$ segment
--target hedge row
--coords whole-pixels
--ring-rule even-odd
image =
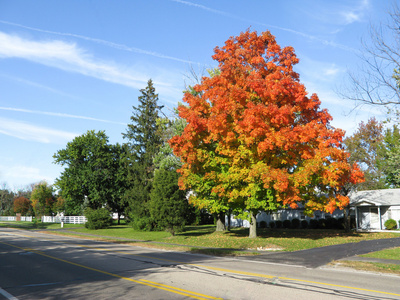
[[[278,220],[269,222],[269,224],[265,221],[258,222],[260,228],[274,228],[297,229],[308,229],[306,228],[313,229],[345,229],[345,218],[340,218],[338,219],[330,217],[325,219],[310,219],[310,221],[304,220],[300,220],[296,218],[291,220],[286,220],[282,221]],[[355,219],[352,217],[350,227],[355,229]]]

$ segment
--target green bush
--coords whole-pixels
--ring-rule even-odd
[[[85,211],[85,217],[87,218],[87,222],[85,223],[85,227],[92,230],[107,228],[112,225],[112,218],[109,211],[105,208],[96,209],[96,210],[89,208],[88,207]]]
[[[282,228],[283,224],[284,223],[280,220],[276,220],[278,221],[275,221],[276,228]]]
[[[276,226],[274,225],[276,225],[274,221],[271,221],[269,224],[270,229],[271,228],[275,228]]]
[[[291,224],[291,228],[296,229],[300,227],[300,220],[296,218],[294,218],[293,220],[292,218]]]
[[[318,229],[319,227],[318,220],[316,219],[310,219],[309,226],[311,229]]]
[[[259,227],[262,228],[266,228],[267,226],[267,225],[266,221],[260,221],[259,223]]]
[[[291,221],[289,220],[284,220],[282,224],[283,226],[283,228],[287,229],[291,227]]]
[[[309,225],[309,224],[307,220],[302,220],[300,224],[302,229],[307,229]]]
[[[319,219],[318,222],[318,228],[321,229],[326,229],[326,220],[324,219]]]
[[[387,230],[392,230],[397,229],[397,222],[393,219],[387,219],[389,220],[385,221],[384,225]]]
[[[338,220],[337,219],[332,217],[329,217],[325,219],[325,225],[326,229],[337,229],[338,225],[336,224],[338,224]]]

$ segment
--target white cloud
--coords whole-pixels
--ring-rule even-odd
[[[0,73],[0,76],[26,85],[32,86],[36,88],[42,89],[62,96],[67,96],[65,97],[80,99],[79,97],[69,94],[64,92],[47,86],[28,80],[21,78]]]
[[[333,64],[332,66],[327,68],[324,70],[324,74],[328,76],[334,76],[341,72],[343,72],[343,70],[342,70],[335,65]]]
[[[36,167],[24,165],[20,165],[0,165],[0,182],[6,182],[8,187],[10,185],[11,190],[15,190],[22,189],[31,184],[39,182],[44,180],[52,184],[54,181],[55,177],[48,176],[43,174],[41,169]]]
[[[134,47],[130,47],[126,45],[114,43],[109,41],[104,40],[70,33],[58,32],[46,30],[41,29],[27,26],[20,24],[9,22],[0,19],[0,23],[1,23],[22,28],[38,32],[63,36],[76,38],[100,44],[116,49],[125,51],[138,53],[148,55],[155,57],[187,63],[191,64],[195,62],[189,60],[185,60],[178,58],[159,53],[152,51],[145,50],[138,48]]]
[[[68,43],[56,40],[38,41],[25,39],[16,35],[11,35],[0,31],[0,58],[19,58],[27,60],[66,71],[77,73],[110,82],[136,88],[142,88],[147,82],[148,78],[141,74],[136,73],[114,63],[101,61],[94,58],[88,53],[73,43]],[[160,86],[168,86],[170,85],[160,81],[154,83]]]
[[[67,114],[63,113],[48,112],[42,111],[24,109],[8,107],[0,107],[0,110],[12,111],[19,112],[34,114],[45,115],[57,117],[70,118],[87,120],[100,122],[117,124],[122,125],[126,125],[126,123],[110,121],[108,120],[100,119],[84,116]]]
[[[364,19],[365,13],[368,9],[369,9],[370,5],[368,0],[361,0],[358,5],[352,8],[347,9],[346,11],[342,11],[341,14],[343,17],[346,24],[350,24],[356,22],[362,21]]]
[[[44,127],[42,127],[19,121],[2,118],[0,118],[0,134],[11,136],[19,139],[44,143],[64,144],[69,141],[70,141],[79,135],[74,133],[64,131],[56,130]]]

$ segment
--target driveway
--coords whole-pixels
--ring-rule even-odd
[[[334,260],[347,259],[351,260],[354,256],[368,253],[394,247],[400,247],[400,237],[398,238],[394,238],[374,240],[329,246],[291,252],[280,252],[268,253],[250,257],[241,257],[242,259],[246,259],[260,261],[290,265],[298,265],[310,268],[317,268],[327,264]]]

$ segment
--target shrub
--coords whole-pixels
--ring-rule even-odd
[[[282,228],[283,222],[279,220],[275,221],[276,228]]]
[[[262,228],[266,228],[267,226],[267,225],[266,221],[260,221],[259,223],[259,227]]]
[[[338,219],[337,222],[336,227],[337,225],[336,229],[341,229],[339,230],[345,229],[345,219],[346,218],[342,217]]]
[[[337,229],[338,225],[337,227],[338,222],[336,218],[330,217],[329,217],[325,219],[325,225],[326,229]]]
[[[319,227],[318,222],[318,220],[314,219],[310,219],[309,226],[311,229],[317,229]]]
[[[387,219],[389,220],[385,221],[384,225],[387,230],[392,230],[397,229],[397,222],[393,219]]]
[[[274,221],[271,221],[269,224],[270,229],[271,228],[275,228],[275,224],[276,225]]]
[[[300,227],[300,220],[296,218],[294,219],[292,219],[291,224],[291,228],[296,229]]]
[[[111,225],[112,225],[112,216],[111,218],[110,213],[107,209],[103,208],[97,209],[96,210],[89,208],[88,207],[85,211],[85,217],[87,218],[87,222],[85,223],[85,227],[92,230],[107,228]]]
[[[309,224],[307,220],[302,220],[300,224],[302,229],[307,229],[309,225]]]
[[[289,220],[284,220],[282,224],[283,226],[283,228],[287,229],[291,227],[291,221]]]
[[[321,229],[325,229],[326,227],[326,220],[324,219],[319,219],[318,222],[318,228]]]

